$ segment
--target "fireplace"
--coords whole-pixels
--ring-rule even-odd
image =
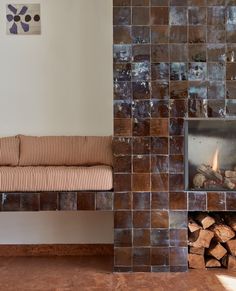
[[[218,119],[188,119],[185,124],[185,188],[189,191],[236,191],[236,186],[236,120]]]

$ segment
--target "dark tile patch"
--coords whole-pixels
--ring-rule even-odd
[[[151,7],[151,25],[168,25],[169,23],[169,8],[167,7]]]
[[[236,99],[236,82],[234,81],[227,81],[226,84],[226,97],[229,99]]]
[[[130,138],[118,137],[113,137],[113,145],[112,143],[113,150],[113,154],[116,155],[131,155],[131,148],[132,140]]]
[[[180,154],[183,155],[184,153],[184,137],[178,136],[174,136],[170,138],[170,154],[172,155],[176,155]]]
[[[188,60],[188,48],[186,44],[171,44],[170,47],[170,61],[173,62],[187,62]]]
[[[56,192],[41,192],[40,195],[40,210],[43,211],[49,211],[58,210],[58,193]]]
[[[151,172],[154,173],[168,173],[169,167],[169,160],[168,156],[160,155],[152,155],[151,158]]]
[[[208,82],[206,81],[190,81],[189,84],[188,90],[189,98],[192,99],[200,99],[202,100],[207,99],[210,93],[209,92],[214,91],[212,87],[210,89],[210,85],[208,88]],[[211,99],[213,99],[217,98],[215,95],[214,98]],[[213,95],[213,92],[212,93],[211,95]]]
[[[165,81],[156,81],[151,83],[152,90],[151,95],[152,99],[156,99],[167,100],[169,99],[169,82]]]
[[[132,215],[131,211],[115,211],[114,214],[114,225],[115,229],[126,228],[132,228]]]
[[[187,210],[187,193],[183,192],[170,192],[169,195],[169,206],[171,210]]]
[[[165,266],[165,267],[169,265],[169,248],[167,247],[153,247],[151,250],[151,265],[156,266]]]
[[[62,210],[68,210],[72,211],[77,210],[77,192],[60,192],[59,195],[59,209]]]
[[[151,214],[151,227],[154,228],[163,229],[161,228],[167,229],[169,226],[169,215],[168,211],[152,211]]]
[[[154,192],[158,191],[162,191],[164,192],[169,190],[169,185],[168,181],[169,179],[169,175],[166,173],[162,173],[158,174],[152,174],[151,177],[151,190]]]
[[[206,192],[189,192],[188,195],[188,209],[191,211],[205,211],[206,209],[206,205],[207,199],[206,201],[207,196]]]
[[[131,209],[132,205],[132,196],[131,192],[127,192],[117,193],[118,192],[114,193],[114,210],[127,210]]]
[[[208,111],[207,111],[208,109],[207,104],[207,100],[203,100],[191,99],[190,101],[189,99],[188,110],[188,116],[191,117],[200,117],[202,118],[207,117]]]
[[[20,194],[20,210],[23,211],[39,211],[40,207],[40,194],[38,193],[24,193]]]
[[[128,247],[117,247],[115,248],[114,249],[114,262],[116,267],[121,266],[119,267],[124,267],[131,266],[132,260],[132,252],[133,254],[132,248]],[[120,271],[125,271],[125,270],[129,272],[132,269],[129,269],[119,268]]]
[[[129,7],[114,7],[113,10],[113,25],[130,25],[131,23],[131,8]]]
[[[130,118],[131,116],[131,103],[128,101],[120,101],[116,100],[118,101],[114,101],[114,117],[117,118]]]
[[[137,192],[139,193],[134,192],[133,195],[133,209],[142,210],[146,210],[150,209],[151,195],[149,192]]]
[[[151,140],[151,153],[154,154],[167,155],[168,153],[168,137],[152,137]]]
[[[132,245],[132,230],[130,229],[115,229],[114,232],[114,247],[131,247]]]
[[[135,25],[149,25],[150,21],[149,14],[149,8],[145,7],[132,7],[132,24]]]
[[[186,247],[171,247],[170,250],[170,265],[173,266],[181,266],[181,265],[185,266],[187,261],[188,252],[188,248]]]
[[[151,229],[151,246],[153,246],[164,247],[169,246],[169,230],[167,229]]]
[[[150,61],[150,46],[146,44],[147,45],[140,44],[138,45],[133,45],[133,51],[132,53],[133,57],[133,61],[135,62]]]
[[[100,210],[104,211],[111,210],[109,211],[113,210],[113,203],[114,193],[110,192],[97,192],[96,195],[96,210]]]
[[[170,232],[170,246],[175,247],[187,247],[188,232],[187,229],[171,229]]]
[[[169,27],[166,25],[160,25],[156,26],[152,26],[151,29],[151,40],[152,44],[157,43],[157,44],[164,43],[168,43],[169,33]]]
[[[131,45],[114,45],[113,48],[113,62],[116,63],[131,62],[132,53],[132,49]]]
[[[173,99],[187,99],[188,97],[188,82],[186,81],[171,81],[170,84],[170,98]]]
[[[150,230],[148,229],[134,229],[133,232],[133,245],[136,247],[150,246]]]
[[[130,156],[124,155],[126,156],[114,156],[113,164],[114,172],[117,173],[131,173],[131,156]]]
[[[140,173],[136,174],[136,173],[132,175],[132,191],[138,192],[139,191],[149,192],[151,190],[150,179],[150,174],[142,173]]]
[[[125,100],[130,101],[132,97],[132,92],[131,83],[129,82],[114,82],[113,90],[114,92],[114,100]]]
[[[136,211],[136,209],[133,213],[133,227],[136,228],[141,228],[145,229],[146,228],[150,228],[150,211]]]
[[[150,248],[134,248],[133,251],[133,265],[136,266],[141,266],[150,265]]]
[[[133,156],[133,172],[136,173],[149,173],[150,171],[150,156],[148,155],[139,155],[137,156]]]
[[[226,103],[226,115],[232,117],[236,116],[236,100],[227,100]]]
[[[151,149],[151,141],[150,137],[135,137],[131,140],[133,140],[133,154],[140,155],[142,155],[149,154]]]
[[[235,211],[236,209],[236,192],[231,192],[226,193],[226,210],[231,211],[229,210]]]
[[[113,26],[113,40],[114,44],[127,44],[132,43],[131,26]]]
[[[2,193],[2,211],[20,211],[20,193]]]
[[[132,85],[133,95],[133,99],[149,99],[150,97],[150,83],[146,81],[142,81],[140,82],[133,82]]]
[[[138,44],[150,43],[150,28],[147,26],[132,26],[132,41],[133,43]]]
[[[226,194],[223,192],[211,192],[207,193],[207,210],[210,211],[224,211],[226,207]]]
[[[169,102],[166,100],[153,100],[151,103],[151,117],[156,118],[168,118],[169,116]]]
[[[123,192],[131,191],[131,175],[129,174],[114,174],[114,188],[115,192],[120,192],[125,191]]]
[[[208,117],[224,117],[226,112],[225,111],[225,100],[208,100],[207,104],[208,106]]]
[[[152,192],[151,207],[154,210],[165,210],[169,208],[169,193],[167,192]]]
[[[170,229],[186,229],[187,227],[188,216],[188,212],[186,211],[171,211],[169,212],[170,224]]]

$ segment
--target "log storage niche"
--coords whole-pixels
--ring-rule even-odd
[[[202,212],[189,212],[188,225],[188,248],[189,246],[188,260],[189,268],[197,269],[214,268],[225,268],[236,271],[236,212],[208,212],[210,213]]]
[[[203,191],[203,190],[210,191],[236,191],[236,120],[210,119],[212,120],[195,119],[197,120],[186,120],[185,131],[186,131],[185,138],[185,186],[186,190]]]

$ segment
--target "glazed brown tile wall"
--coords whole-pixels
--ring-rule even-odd
[[[236,193],[231,192],[184,192],[184,118],[221,118],[236,117],[236,0],[114,0],[114,136],[115,171],[114,180],[115,236],[115,271],[187,271],[187,211],[217,211],[236,210]]]
[[[104,211],[111,211],[113,210],[114,201],[113,203],[114,193],[112,192],[42,192],[38,193],[0,193],[0,197],[1,201],[0,211],[4,212],[9,211],[49,211],[62,210],[69,211],[86,210],[93,211],[91,210]],[[118,204],[119,210],[122,204]],[[125,201],[126,200],[122,200],[124,205]]]

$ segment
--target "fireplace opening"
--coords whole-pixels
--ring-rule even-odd
[[[188,223],[188,262],[189,268],[197,269],[214,268],[225,268],[229,270],[236,270],[236,239],[235,235],[236,229],[236,212],[189,212]]]
[[[203,191],[232,191],[236,190],[236,120],[224,120],[220,119],[204,120],[195,119],[193,120],[186,120],[185,127],[185,186],[186,190]]]

